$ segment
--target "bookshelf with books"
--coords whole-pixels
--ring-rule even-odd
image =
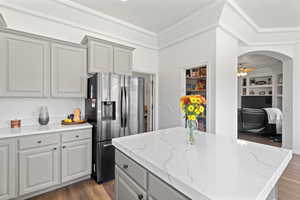
[[[185,78],[186,80],[186,88],[185,86],[186,91],[186,95],[200,95],[206,98],[207,98],[207,66],[205,65],[201,66],[200,66],[193,68],[187,69]],[[199,119],[198,122],[198,130],[205,132],[206,130],[206,110],[205,112],[205,117]]]

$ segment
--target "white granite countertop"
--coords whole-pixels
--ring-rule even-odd
[[[52,124],[45,126],[26,126],[19,128],[14,129],[8,128],[0,128],[0,139],[12,138],[19,137],[27,136],[31,135],[42,134],[58,132],[67,131],[84,129],[91,128],[93,126],[88,123],[84,123],[86,124],[74,125],[66,125],[56,124]]]
[[[118,149],[160,178],[193,200],[205,199],[220,200],[265,200],[277,183],[279,179],[292,157],[292,152],[288,150],[254,143],[241,140],[236,140],[210,134],[205,134],[198,132],[196,138],[196,144],[193,148],[188,146],[186,140],[186,130],[183,128],[171,128],[173,129],[160,130],[155,132],[113,139],[113,145]]]

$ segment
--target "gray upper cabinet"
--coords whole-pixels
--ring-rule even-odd
[[[109,41],[103,40],[89,36],[84,36],[86,37],[82,40],[82,44],[88,45],[88,72],[90,73],[107,72],[111,72],[121,74],[131,74],[132,70],[132,62],[133,52],[134,48],[129,47],[115,43]]]
[[[49,42],[39,40],[22,36],[10,34],[1,33],[0,38],[0,96],[5,96],[16,97],[20,96],[25,97],[40,97],[47,96],[49,79],[47,75],[50,63],[50,49]]]
[[[86,48],[80,47],[71,46],[62,44],[53,43],[51,46],[51,91],[51,95],[54,97],[86,97],[86,79],[87,57],[87,52]]]
[[[115,47],[114,50],[114,72],[120,74],[126,74],[130,75],[132,72],[132,51],[131,49],[127,49],[118,47]]]
[[[0,97],[67,97],[86,98],[87,67],[87,50],[86,46],[54,39],[0,27]]]
[[[89,64],[88,71],[89,73],[106,72],[113,72],[113,49],[112,45],[105,44],[93,41],[91,41],[89,45]]]

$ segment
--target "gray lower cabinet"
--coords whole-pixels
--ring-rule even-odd
[[[22,195],[41,190],[59,184],[59,154],[58,145],[49,146],[21,151],[19,153],[19,194]]]
[[[86,95],[86,80],[87,58],[87,51],[85,48],[75,47],[67,45],[52,43],[51,46],[51,97],[80,97],[84,98]]]
[[[63,144],[62,149],[62,169],[61,174],[63,183],[70,181],[83,176],[91,174],[91,147],[92,143],[90,139],[87,140],[77,141]]]
[[[23,97],[40,97],[47,96],[48,92],[47,87],[49,83],[48,72],[50,65],[50,47],[49,42],[44,41],[21,36],[12,34],[1,33],[0,38],[0,96]]]
[[[115,189],[115,200],[146,200],[147,198],[146,192],[141,188],[122,170],[116,166],[115,177],[115,184],[116,182]]]
[[[12,198],[15,197],[15,178],[16,180],[15,174],[15,170],[16,166],[15,165],[16,153],[15,148],[15,144],[14,140],[2,140],[4,141],[0,141],[0,200],[7,200]]]
[[[134,161],[129,158],[118,150],[116,150],[116,165],[115,169],[116,173],[115,184],[115,190],[116,200],[177,200],[190,200],[186,196],[179,192],[151,173]]]

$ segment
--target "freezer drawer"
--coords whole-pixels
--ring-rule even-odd
[[[114,175],[115,157],[115,149],[113,145],[112,146],[111,141],[108,141],[104,142],[97,142],[96,147],[96,153],[94,157],[95,167],[96,167],[95,176],[94,176],[97,182],[97,183],[101,183],[109,181],[113,179],[114,179],[115,173]]]

